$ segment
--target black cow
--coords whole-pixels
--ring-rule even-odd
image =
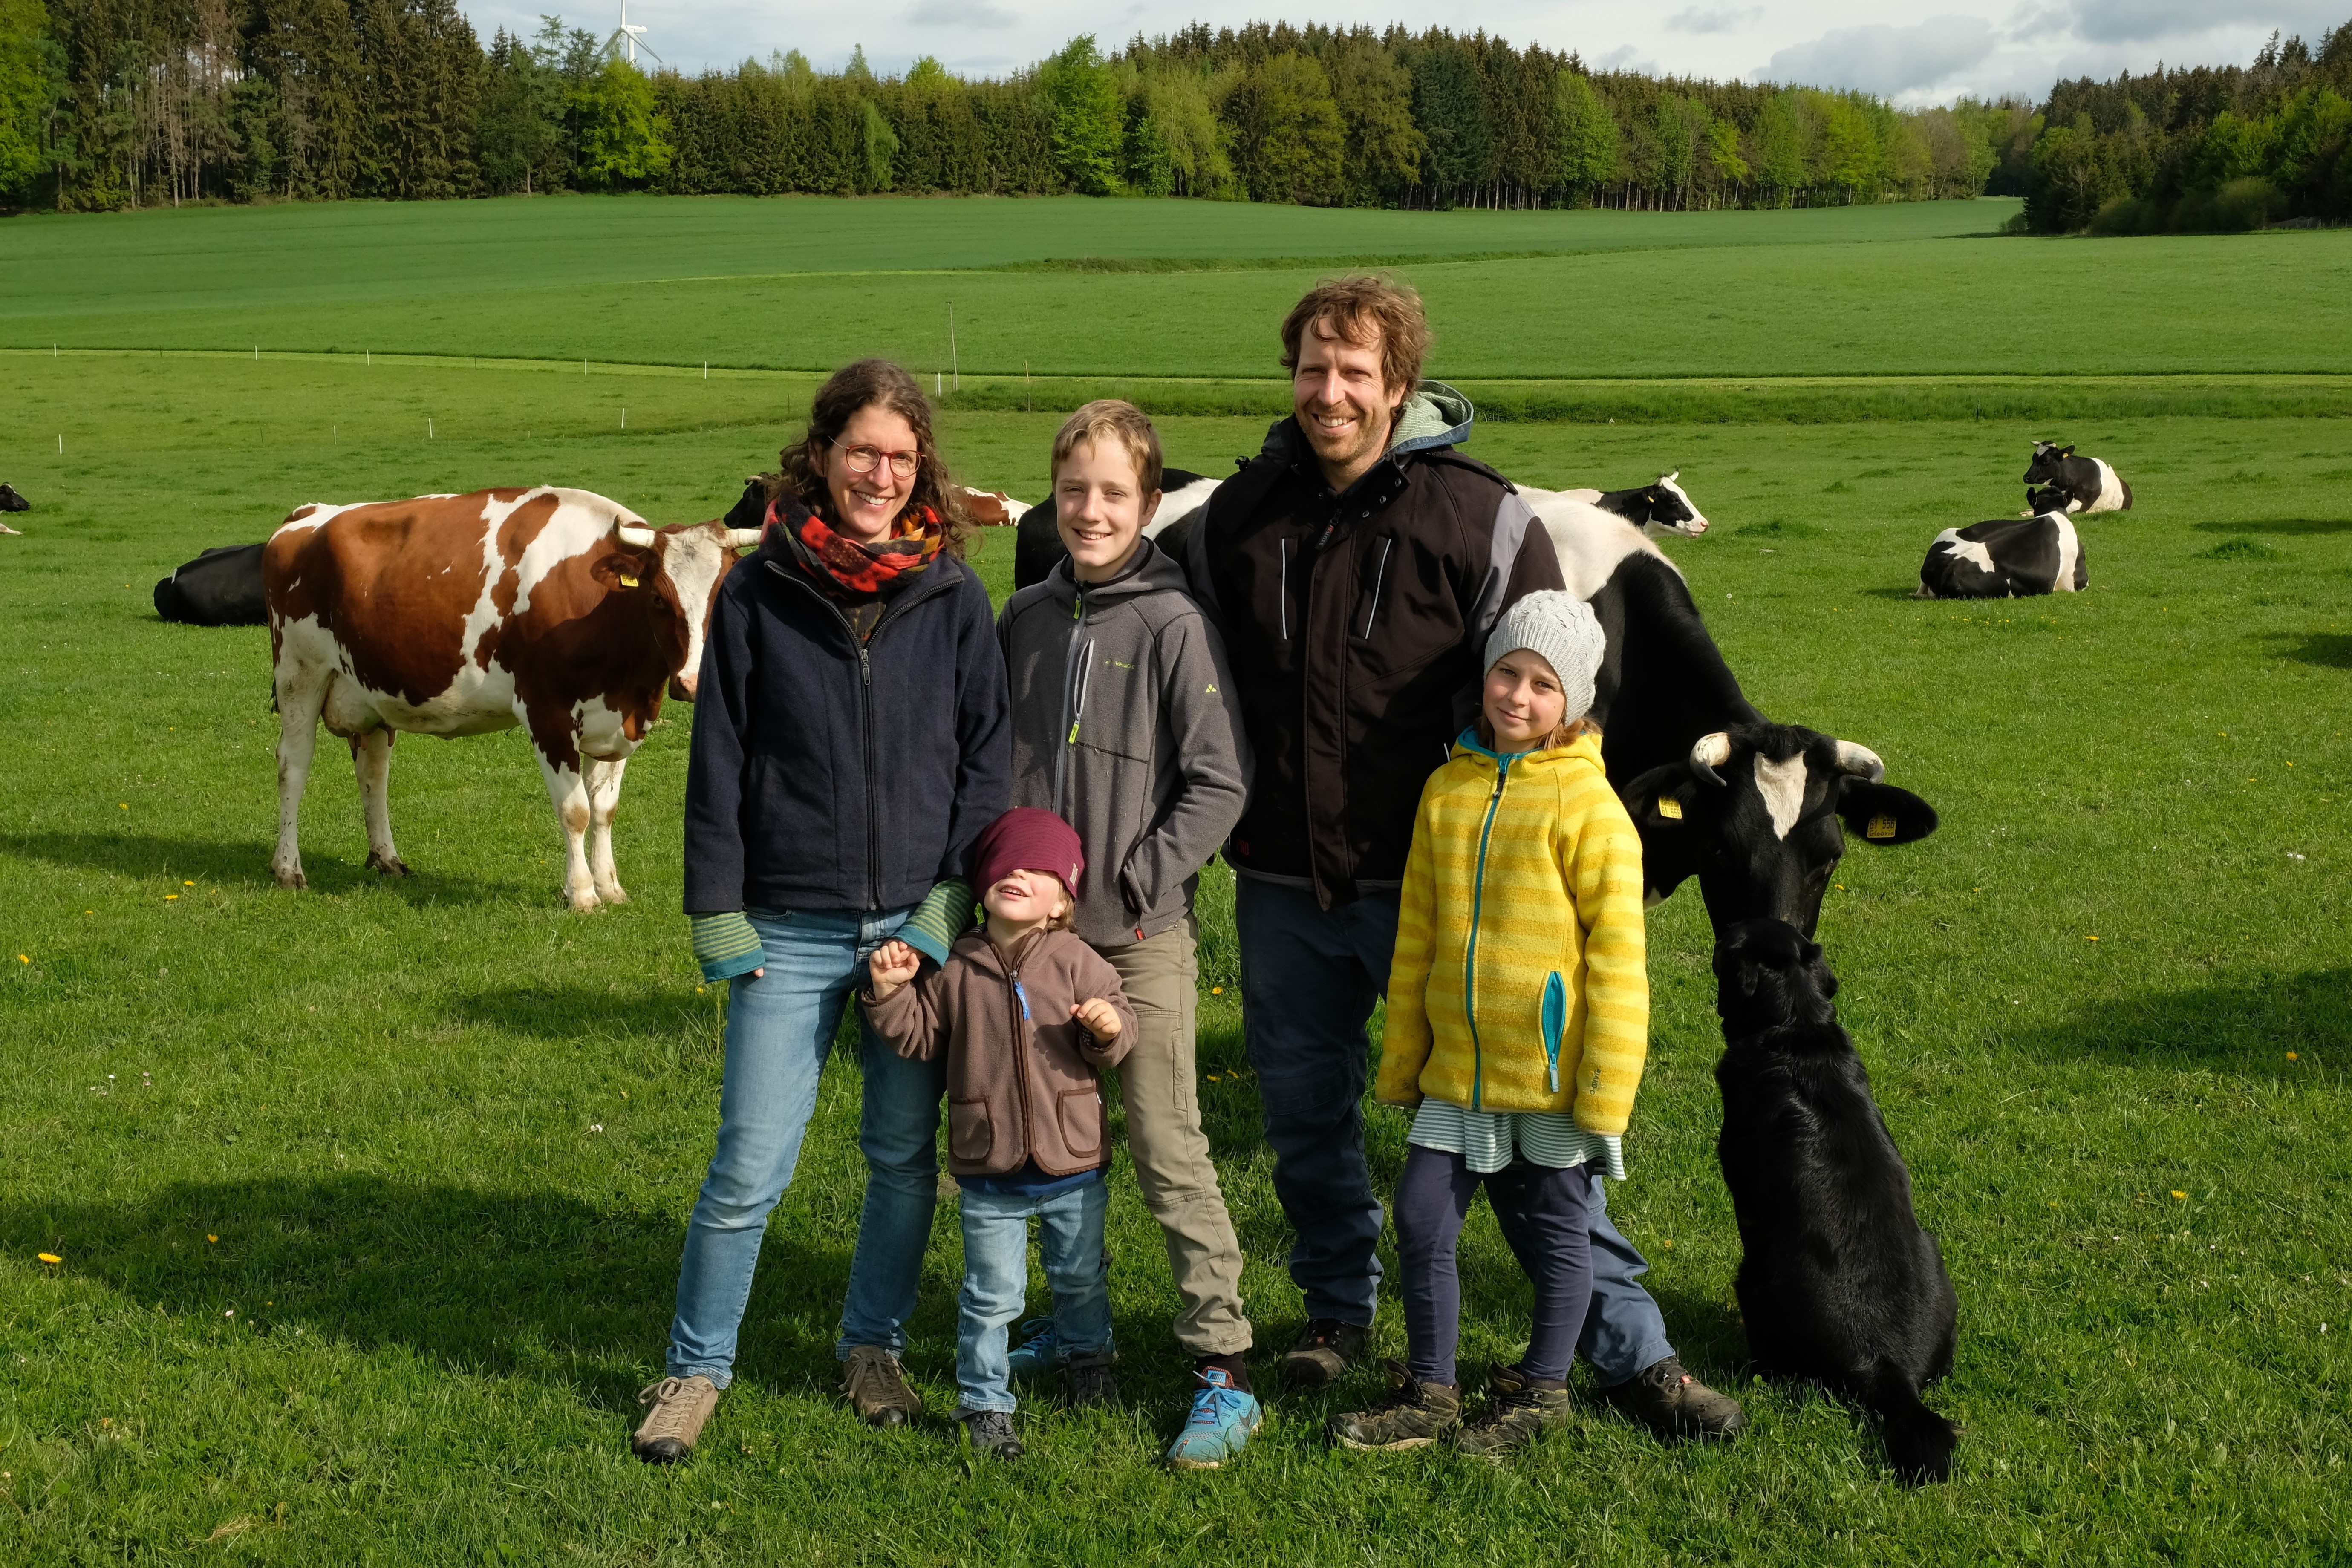
[[[2079,537],[2067,514],[2051,511],[2027,519],[1994,519],[1941,531],[1931,544],[1920,570],[1920,586],[1913,597],[1927,599],[1996,599],[2083,591],[2087,582],[2086,563]]]
[[[1188,470],[1163,468],[1160,508],[1144,532],[1181,560],[1192,516],[1202,507],[1220,482]],[[1041,581],[1068,553],[1058,534],[1055,497],[1050,493],[1044,500],[1027,508],[1016,524],[1014,585],[1016,591]],[[1171,533],[1179,522],[1189,526]]]
[[[2038,511],[2050,509],[2034,502],[2032,492],[2034,486],[2047,486],[2062,493],[2068,501],[2062,510],[2085,512],[2128,510],[2134,502],[2130,486],[2104,460],[2076,455],[2074,445],[2059,446],[2053,443],[2035,442],[2032,459],[2022,478],[2029,490],[2029,504],[2035,504]]]
[[[1910,1483],[1948,1479],[1957,1431],[1920,1400],[1922,1386],[1949,1373],[1956,1342],[1958,1300],[1935,1238],[1917,1224],[1908,1174],[1871,1093],[1867,1073],[1831,1001],[1839,988],[1818,946],[1780,921],[1755,921],[1725,930],[1713,958],[1727,1049],[1716,1071],[1725,1111],[1717,1154],[1744,1248],[1734,1285],[1752,1359],[1764,1375],[1810,1379],[1865,1405],[1883,1419],[1888,1455],[1901,1479]]]
[[[1663,474],[1650,486],[1611,491],[1585,488],[1549,492],[1521,486],[1521,493],[1548,524],[1556,520],[1556,514],[1546,507],[1549,497],[1559,497],[1594,506],[1640,528],[1652,538],[1670,536],[1695,537],[1705,533],[1710,525],[1678,483],[1678,469]]]
[[[0,512],[18,513],[31,510],[29,502],[9,484],[0,482]]]
[[[211,548],[156,583],[152,596],[156,612],[163,620],[204,626],[266,625],[268,618],[263,586],[262,559],[264,544]]]

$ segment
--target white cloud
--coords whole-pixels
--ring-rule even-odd
[[[2187,34],[2201,34],[2236,19],[2206,0],[2075,0],[2073,9],[2073,32],[2083,39],[2095,43],[2145,43]]]
[[[1777,51],[1767,67],[1752,74],[1759,79],[1850,89],[1886,96],[1935,88],[1986,60],[1997,45],[1993,29],[1984,17],[1947,14],[1907,26],[1874,24],[1832,30],[1811,41]]]
[[[1589,69],[1603,72],[1622,71],[1658,74],[1660,68],[1655,59],[1643,54],[1634,45],[1624,45],[1598,55],[1585,57],[1585,64]]]
[[[1695,35],[1707,35],[1748,30],[1765,16],[1765,8],[1759,5],[1746,7],[1718,6],[1706,10],[1693,5],[1666,18],[1664,25],[1668,30]]]
[[[919,0],[908,16],[908,21],[918,26],[993,30],[1010,29],[1019,25],[1020,18],[1013,12],[982,0]]]

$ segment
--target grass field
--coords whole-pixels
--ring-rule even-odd
[[[516,735],[397,748],[393,808],[411,881],[370,876],[349,771],[321,765],[304,816],[309,894],[269,883],[274,804],[266,633],[163,626],[148,607],[153,580],[205,546],[260,537],[292,504],[547,480],[593,486],[660,518],[713,516],[794,427],[813,381],[799,375],[154,354],[9,355],[0,472],[37,504],[1,547],[0,1056],[13,1071],[0,1152],[0,1556],[10,1562],[1738,1563],[2346,1563],[2352,1532],[2348,1103],[2352,982],[2344,822],[2352,784],[2352,446],[2344,418],[2265,416],[2283,384],[2196,350],[2231,279],[2291,254],[2280,286],[2319,300],[2340,235],[2112,246],[1932,239],[1937,209],[1648,220],[1642,262],[1734,277],[1750,250],[1992,252],[2143,290],[2144,328],[2189,370],[2166,417],[1931,417],[1975,382],[1905,382],[1877,421],[1863,378],[1612,424],[1534,418],[1482,427],[1470,450],[1531,483],[1620,482],[1676,465],[1717,527],[1671,546],[1727,655],[1766,711],[1866,742],[1944,813],[1937,836],[1902,851],[1852,850],[1822,922],[1845,1008],[1963,1300],[1959,1364],[1931,1399],[1967,1428],[1951,1485],[1905,1493],[1853,1413],[1805,1390],[1748,1385],[1728,1288],[1738,1243],[1713,1164],[1715,1029],[1705,915],[1688,891],[1652,915],[1654,1040],[1616,1207],[1693,1369],[1748,1399],[1754,1427],[1728,1450],[1670,1449],[1600,1414],[1497,1470],[1433,1454],[1386,1464],[1322,1448],[1320,1418],[1372,1392],[1369,1372],[1329,1398],[1284,1398],[1245,1462],[1218,1477],[1158,1471],[1183,1384],[1160,1244],[1123,1168],[1113,1184],[1114,1301],[1131,1415],[1084,1417],[1035,1400],[1022,1466],[967,1470],[940,1427],[869,1435],[835,1405],[830,1346],[860,1192],[854,1070],[829,1072],[800,1176],[772,1225],[736,1385],[693,1465],[655,1472],[626,1457],[635,1389],[658,1373],[681,1232],[715,1128],[721,997],[696,987],[677,909],[686,709],[638,753],[617,829],[628,906],[582,918],[554,905],[561,844],[534,765]],[[187,245],[189,298],[133,300],[114,349],[186,348],[267,308],[277,236],[390,260],[292,318],[413,314],[411,256],[438,245],[509,246],[500,286],[448,297],[447,341],[556,361],[575,350],[509,287],[530,256],[488,206],[278,209],[0,225],[0,340],[29,343]],[[1936,528],[2012,511],[2030,438],[2078,438],[2131,476],[2138,507],[2084,523],[2087,594],[1979,607],[1905,598]],[[1135,204],[977,204],[990,265],[1055,256],[1404,254],[1417,216],[1200,208],[1197,232]],[[676,211],[693,273],[750,271],[760,222],[871,232],[857,266],[964,264],[927,235],[956,203],[551,203],[550,291],[616,288],[646,254],[583,262],[585,229]],[[1251,1267],[1244,1291],[1268,1347],[1298,1321],[1238,1032],[1225,889],[1212,876],[1202,1096]],[[1577,402],[1576,368],[1496,316],[1500,261],[1418,274],[1450,327],[1433,371]],[[1200,369],[1254,377],[1297,272],[1022,274],[1087,302],[1204,277],[1274,288],[1209,306]],[[961,476],[1034,496],[1055,416],[971,400],[941,416]],[[1465,1239],[1465,1365],[1513,1353],[1526,1291],[1483,1212]],[[951,1403],[956,1225],[942,1206],[909,1366],[937,1409]],[[1876,374],[1950,348],[1937,293],[1886,281],[1881,329],[1847,368]],[[1262,414],[1163,420],[1171,461],[1215,472],[1258,442]],[[1097,312],[1087,374],[1176,374],[1180,343]],[[1485,251],[1593,245],[1569,215],[1444,214]],[[2321,369],[2342,314],[2315,307],[2312,330],[2266,338],[2279,369]],[[1610,351],[1680,353],[1639,307]],[[1403,1122],[1374,1113],[1375,1171],[1394,1178]],[[1800,326],[1749,323],[1736,349],[1764,362]],[[976,561],[1001,593],[1012,554],[1000,536]],[[1482,331],[1496,357],[1457,366],[1451,346]],[[1256,357],[1231,373],[1209,364],[1226,338]],[[47,246],[37,288],[7,262]]]

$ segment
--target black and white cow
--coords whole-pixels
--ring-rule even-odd
[[[2065,511],[2092,513],[2129,509],[2134,502],[2131,488],[2105,460],[2076,455],[2074,445],[2060,446],[2051,442],[2035,442],[2032,462],[2022,478],[2029,490],[2029,504],[2035,505],[2037,512],[2050,510],[2031,493],[2038,486],[2054,489],[2066,497]]]
[[[30,503],[8,483],[0,483],[0,512],[17,513],[30,510]]]
[[[1017,591],[1042,580],[1068,553],[1058,534],[1055,497],[1051,494],[1019,515],[1016,526],[1014,587]],[[1189,521],[1205,504],[1221,482],[1184,469],[1163,468],[1160,504],[1152,522],[1142,531],[1179,556],[1189,535]],[[1171,534],[1178,523],[1187,526]]]
[[[1595,506],[1633,524],[1651,537],[1697,537],[1710,525],[1678,483],[1678,469],[1662,474],[1652,486],[1610,491],[1584,488],[1550,492],[1520,486],[1520,492],[1542,517],[1545,500],[1555,496]]]
[[[1591,716],[1601,727],[1603,763],[1643,839],[1644,898],[1654,905],[1695,874],[1717,931],[1741,920],[1778,917],[1811,935],[1830,875],[1843,851],[1843,822],[1874,845],[1907,842],[1934,831],[1937,813],[1916,795],[1883,784],[1884,765],[1866,748],[1807,729],[1771,724],[1748,702],[1707,632],[1680,571],[1640,530],[1594,507],[1546,523],[1568,587],[1591,603],[1607,638]]]
[[[1914,597],[1925,599],[1996,599],[2083,591],[2088,580],[2081,540],[2069,517],[2062,512],[2049,512],[2026,519],[1994,519],[1941,531],[1931,544],[1920,570],[1920,586]]]
[[[157,614],[165,621],[205,626],[263,625],[268,622],[263,580],[263,544],[211,548],[154,585],[153,601]]]

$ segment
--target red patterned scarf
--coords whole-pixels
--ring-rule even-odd
[[[862,597],[884,595],[929,567],[946,541],[946,529],[937,511],[926,506],[911,507],[896,520],[890,538],[873,545],[862,545],[839,535],[817,514],[781,496],[768,508],[766,527],[784,522],[788,538],[804,570],[845,595]]]

